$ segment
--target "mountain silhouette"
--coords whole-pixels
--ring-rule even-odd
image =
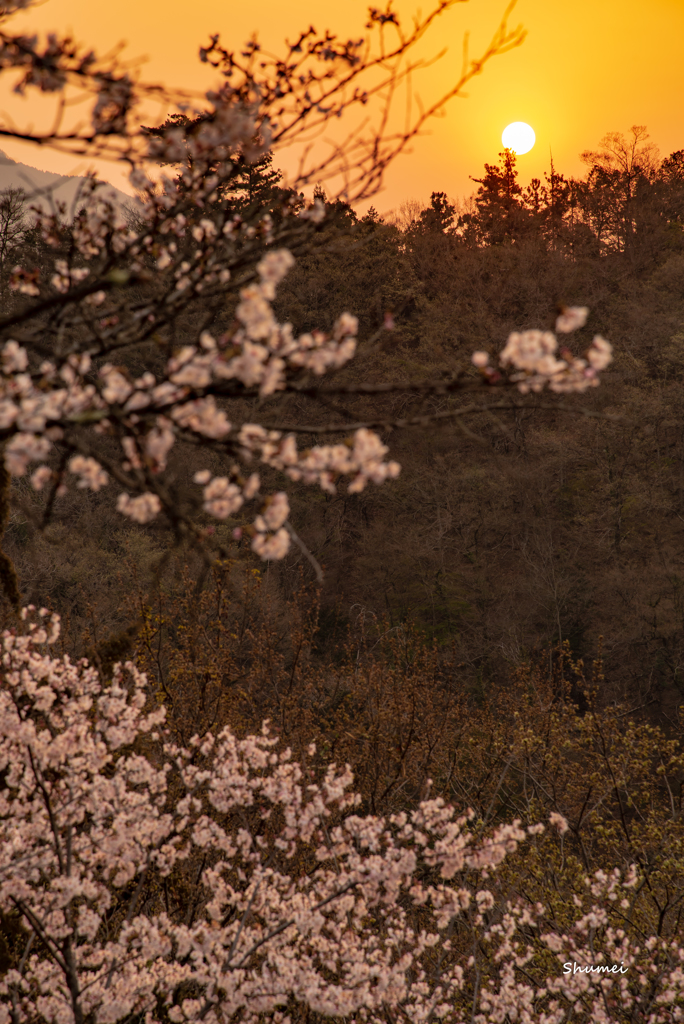
[[[78,204],[79,194],[88,179],[78,176],[67,176],[41,170],[16,161],[0,149],[0,191],[11,187],[24,189],[31,204],[38,205],[47,210],[51,208],[51,202],[62,202],[67,204],[67,212],[70,220]],[[122,192],[107,182],[100,182],[96,194],[101,197],[110,199],[122,206],[134,209],[138,204],[138,200]]]

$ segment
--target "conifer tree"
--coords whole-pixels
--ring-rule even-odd
[[[485,176],[481,179],[471,178],[480,186],[475,199],[478,210],[478,218],[482,234],[490,244],[500,244],[515,237],[520,231],[526,219],[526,214],[522,203],[523,191],[517,179],[516,157],[514,152],[508,148],[499,154],[500,161],[498,165],[485,164]]]
[[[449,203],[446,193],[442,192],[432,192],[430,199],[430,206],[421,212],[419,224],[424,230],[445,233],[452,229],[456,211],[454,205]]]
[[[246,211],[275,214],[285,202],[297,210],[303,208],[303,198],[293,190],[282,187],[283,173],[273,165],[273,153],[268,149],[257,159],[249,161],[241,151],[235,152],[232,172],[227,176],[223,176],[216,189],[217,201],[224,205],[226,212],[243,215]],[[163,139],[175,128],[182,130],[183,145],[185,152],[184,162],[192,171],[193,159],[187,143],[192,137],[194,129],[201,127],[205,120],[201,115],[191,120],[184,114],[171,114],[161,126],[142,128],[147,135]],[[181,194],[187,190],[183,175],[179,173],[173,181]],[[170,162],[162,159],[158,161],[163,165]]]

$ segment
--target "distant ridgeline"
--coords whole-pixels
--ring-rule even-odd
[[[37,169],[14,160],[0,149],[0,192],[9,188],[23,189],[30,204],[39,205],[48,211],[51,207],[51,201],[67,203],[67,216],[71,219],[78,203],[79,192],[83,187],[87,179],[79,176],[66,176]],[[135,207],[138,202],[134,197],[127,195],[106,182],[102,182],[97,190],[97,194],[130,208]]]

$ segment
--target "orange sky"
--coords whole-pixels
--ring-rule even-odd
[[[535,148],[517,161],[523,183],[548,168],[550,147],[557,169],[567,174],[582,174],[579,151],[595,147],[607,131],[625,131],[633,124],[646,124],[662,155],[684,147],[684,0],[572,0],[519,0],[509,23],[522,23],[529,33],[522,47],[495,59],[469,86],[467,99],[452,100],[445,117],[431,123],[430,134],[416,141],[411,155],[401,157],[387,175],[384,192],[373,201],[384,212],[410,197],[426,202],[434,189],[458,198],[474,191],[468,175],[480,176],[485,161],[496,162],[502,129],[513,120],[529,122],[538,136]],[[129,56],[148,56],[143,77],[183,88],[204,89],[212,84],[208,69],[197,61],[197,50],[211,32],[219,31],[226,46],[237,46],[256,29],[263,45],[278,52],[282,40],[310,24],[355,36],[361,35],[368,3],[352,0],[335,5],[317,0],[191,0],[119,0],[115,3],[100,3],[95,0],[50,0],[10,21],[18,29],[72,31],[76,38],[101,52],[125,39]],[[426,103],[446,91],[460,72],[463,33],[469,30],[473,57],[484,50],[503,13],[506,0],[469,0],[443,15],[420,50],[426,56],[448,46],[447,56],[417,79],[417,90]],[[73,159],[25,144],[0,142],[13,158],[43,169],[69,173],[85,169]],[[18,124],[41,120],[34,100],[19,100],[11,95],[12,74],[4,76],[0,109],[10,112]],[[395,8],[407,17],[420,5],[427,12],[431,0],[397,0]],[[100,173],[119,187],[127,187],[116,169],[100,167]]]

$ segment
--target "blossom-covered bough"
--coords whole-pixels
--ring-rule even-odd
[[[118,512],[141,524],[165,517],[178,543],[191,541],[209,558],[228,553],[212,527],[201,526],[203,512],[219,520],[247,516],[232,535],[250,537],[253,550],[264,559],[282,559],[294,537],[319,573],[320,568],[291,528],[286,492],[264,493],[258,464],[331,492],[344,479],[351,493],[395,477],[400,470],[375,430],[383,426],[425,422],[445,416],[462,418],[482,404],[402,421],[289,425],[279,420],[273,397],[293,391],[319,401],[337,393],[478,391],[492,399],[492,389],[582,391],[598,383],[597,373],[611,361],[611,345],[597,336],[583,359],[557,353],[555,335],[537,330],[511,335],[495,369],[484,352],[472,355],[480,376],[464,371],[451,382],[336,386],[314,382],[348,363],[357,348],[357,320],[350,312],[341,316],[331,330],[295,335],[290,324],[279,324],[271,307],[279,285],[298,255],[313,251],[323,238],[327,207],[318,199],[307,208],[297,190],[312,182],[329,181],[349,203],[370,197],[379,188],[385,168],[490,58],[520,44],[525,33],[503,21],[487,50],[476,61],[465,56],[462,73],[451,91],[398,129],[390,106],[399,86],[408,84],[421,62],[412,59],[413,47],[458,0],[442,0],[406,34],[393,10],[371,8],[365,37],[344,42],[329,33],[304,32],[281,59],[264,54],[255,40],[237,55],[224,49],[215,35],[199,55],[221,75],[220,85],[201,99],[146,85],[112,58],[106,64],[68,39],[51,35],[46,42],[9,32],[7,18],[32,0],[0,2],[0,67],[19,74],[15,92],[36,89],[61,99],[67,87],[93,94],[89,122],[77,127],[57,119],[55,128],[43,137],[3,126],[0,135],[30,140],[68,152],[125,161],[142,202],[135,218],[127,217],[91,178],[73,209],[33,209],[48,254],[46,267],[16,266],[12,273],[13,306],[0,317],[0,441],[4,449],[4,481],[29,473],[32,487],[45,493],[44,525],[67,488],[113,489]],[[299,144],[302,159],[275,212],[249,202],[236,213],[231,191],[244,170],[268,154]],[[325,153],[307,144],[321,128],[358,109],[378,111]],[[179,112],[160,131],[141,128],[139,106],[153,96]],[[184,483],[168,471],[169,459],[184,447],[193,450],[194,475]],[[335,434],[341,441],[298,450],[296,433]],[[560,315],[556,330],[566,332],[582,325],[587,311],[571,308]],[[18,589],[9,569],[2,572],[6,592],[18,608]],[[226,330],[213,327],[228,303],[235,317]],[[176,179],[152,174],[161,164],[179,167]],[[226,403],[244,402],[237,422],[228,418]],[[220,472],[208,468],[209,452],[220,457]],[[489,404],[490,409],[513,407],[509,399]]]
[[[191,740],[186,750],[173,743],[165,727],[165,708],[150,707],[147,680],[131,663],[115,667],[112,679],[104,682],[93,668],[50,653],[59,633],[59,617],[28,607],[18,628],[2,633],[3,684],[0,693],[0,915],[15,922],[9,968],[0,975],[0,1024],[113,1024],[117,1022],[287,1022],[331,1017],[384,1024],[388,1021],[495,1024],[516,1020],[547,1024],[570,1020],[658,1024],[682,1019],[684,949],[672,938],[643,934],[630,925],[643,884],[637,871],[601,873],[579,881],[573,903],[564,910],[565,929],[540,904],[513,897],[500,882],[501,866],[521,844],[562,843],[567,824],[560,814],[551,814],[550,825],[479,827],[471,812],[459,815],[440,799],[424,800],[414,811],[385,817],[360,816],[350,770],[322,763],[312,743],[305,763],[296,764],[264,727],[262,734],[240,740],[228,729]],[[567,973],[568,961],[583,968]]]

